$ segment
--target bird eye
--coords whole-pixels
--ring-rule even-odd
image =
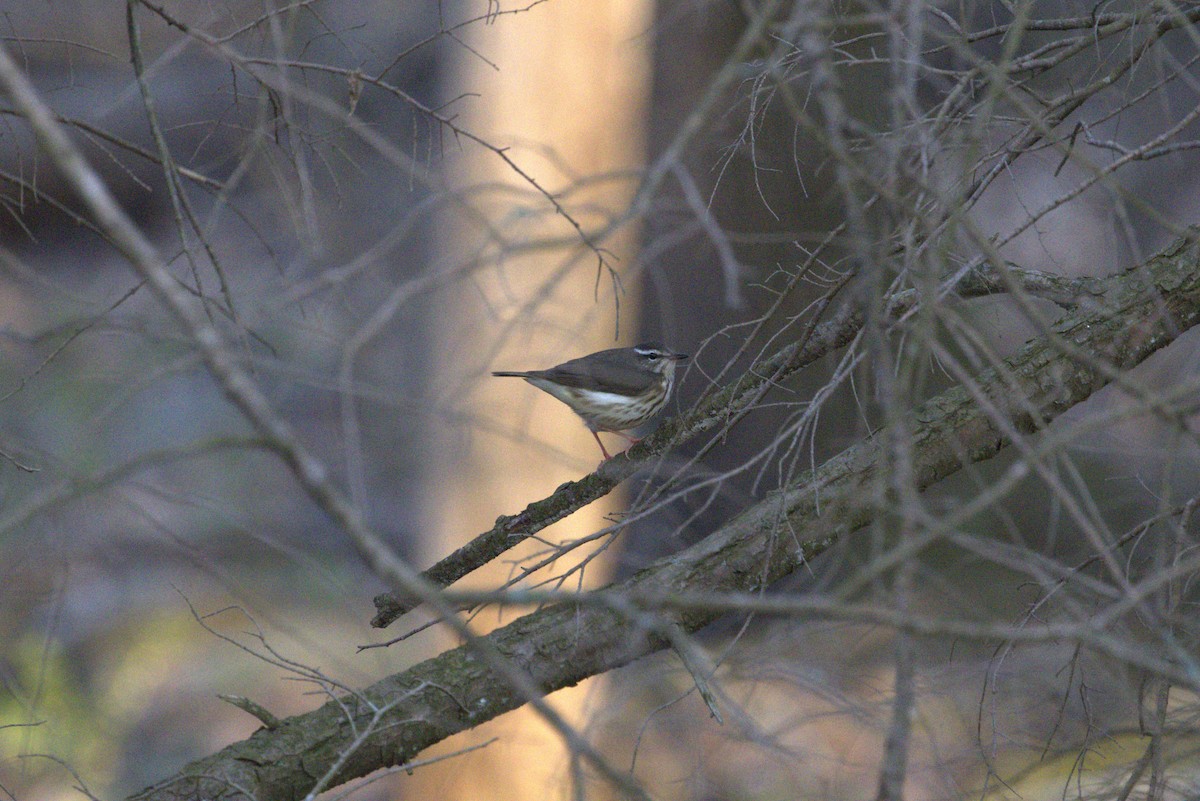
[[[640,345],[633,348],[637,356],[643,359],[648,363],[654,363],[669,356],[667,350],[649,345]]]

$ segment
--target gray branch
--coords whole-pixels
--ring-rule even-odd
[[[671,626],[693,632],[718,618],[719,611],[693,607],[649,612],[653,598],[677,593],[750,592],[765,589],[873,518],[871,483],[888,438],[879,435],[852,447],[759,501],[696,545],[657,562],[609,590],[608,595],[640,600],[626,608],[563,603],[526,615],[484,638],[547,694],[666,647]],[[1160,401],[1151,403],[1123,373],[1200,321],[1200,247],[1182,240],[1144,264],[1093,284],[1093,293],[1013,357],[921,405],[911,417],[915,482],[924,489],[969,464],[993,457],[1017,437],[1032,434],[1113,380],[1156,413],[1171,414]],[[177,775],[133,797],[141,801],[204,798],[273,800],[299,798],[330,766],[342,760],[336,783],[407,762],[430,745],[525,704],[529,700],[467,646],[443,653],[348,697],[286,720],[188,766]],[[373,732],[348,754],[348,747],[368,728]]]

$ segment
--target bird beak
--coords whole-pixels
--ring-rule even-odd
[[[673,361],[680,361],[688,359],[690,357],[686,354],[672,354],[671,359]]]

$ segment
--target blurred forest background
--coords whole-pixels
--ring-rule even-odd
[[[1200,7],[1180,0],[660,0],[469,2],[7,0],[0,9],[0,45],[14,66],[0,77],[0,722],[0,798],[124,798],[263,728],[241,696],[285,719],[342,698],[463,642],[427,606],[378,631],[372,596],[405,587],[376,545],[420,571],[598,464],[595,443],[570,410],[533,388],[489,371],[543,368],[606,347],[657,339],[691,356],[666,416],[684,416],[650,443],[615,491],[555,522],[455,586],[476,601],[508,584],[542,593],[462,613],[476,633],[490,632],[546,602],[625,580],[720,533],[847,448],[878,448],[880,467],[857,497],[862,519],[817,501],[813,528],[775,514],[772,543],[814,556],[736,597],[706,593],[702,575],[682,603],[714,609],[701,627],[667,628],[668,603],[628,618],[673,645],[547,696],[562,724],[529,705],[474,726],[361,785],[318,768],[304,786],[356,798],[950,799],[1193,798],[1200,794],[1194,502],[1200,489],[1196,421],[1200,352],[1190,319],[1148,312],[1117,335],[1148,351],[1130,362],[1082,354],[1087,339],[1055,336],[1054,320],[1101,305],[1102,278],[1138,267],[1200,222]],[[25,76],[157,254],[164,289],[81,198],[61,160],[39,145],[12,75]],[[1005,433],[991,450],[964,439],[958,465],[929,479],[921,471],[923,402],[957,386]],[[981,377],[1038,337],[1062,360],[1041,388],[1062,401],[1021,424]],[[803,345],[815,354],[736,403],[716,391],[761,377],[775,355]],[[1080,390],[1065,377],[1080,362],[1104,377]],[[185,292],[184,313],[170,308],[170,288]]]

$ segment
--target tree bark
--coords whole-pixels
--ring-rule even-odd
[[[673,624],[691,632],[717,619],[719,611],[694,607],[656,610],[656,630],[646,629],[644,610],[654,608],[654,599],[681,593],[752,592],[764,589],[872,519],[870,481],[889,438],[877,435],[852,447],[750,507],[693,547],[656,562],[605,594],[630,599],[626,610],[594,604],[561,603],[530,613],[486,637],[547,694],[664,648],[666,641],[658,632]],[[1122,375],[1200,321],[1200,246],[1183,239],[1141,265],[1089,285],[1089,292],[1048,330],[998,367],[982,371],[969,386],[959,385],[922,404],[910,417],[915,481],[923,489],[971,463],[991,458],[1021,434],[1033,433],[1113,380],[1139,398],[1139,388]],[[177,775],[132,797],[140,801],[206,798],[300,799],[364,731],[371,731],[343,761],[336,783],[406,762],[434,743],[520,706],[526,701],[479,660],[467,645],[439,655],[361,691],[285,721],[187,766]],[[1174,414],[1161,399],[1152,403],[1156,414]]]

